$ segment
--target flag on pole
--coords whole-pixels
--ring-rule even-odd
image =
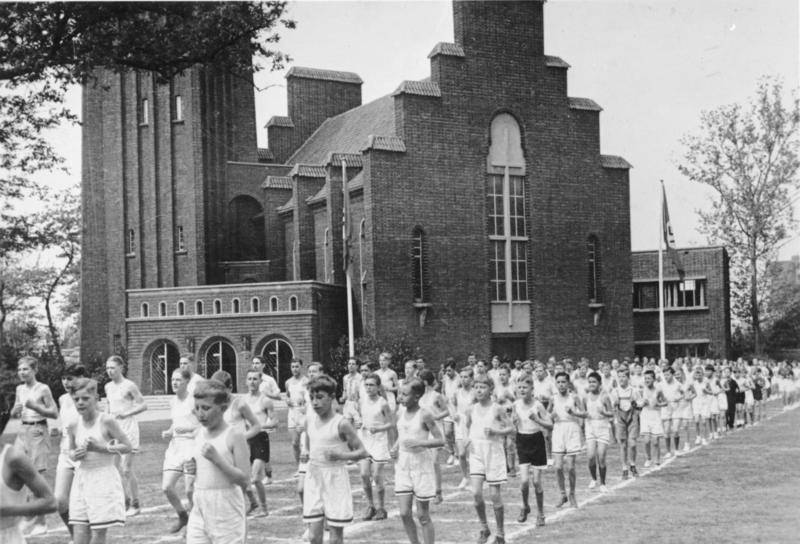
[[[674,235],[671,224],[669,215],[665,189],[662,180],[662,227],[664,243],[667,250],[674,265],[678,272],[680,280],[683,281],[685,274],[685,270],[679,256],[677,249]]]
[[[343,267],[345,274],[349,275],[351,262],[350,253],[350,209],[349,194],[346,171],[346,161],[342,157],[342,180],[343,202],[342,231],[343,245],[342,249],[343,257]]]

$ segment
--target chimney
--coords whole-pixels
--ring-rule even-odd
[[[515,56],[528,58],[542,56],[544,51],[543,10],[544,0],[490,1],[454,0],[453,7],[455,43],[463,49],[467,57],[487,57],[506,58]]]

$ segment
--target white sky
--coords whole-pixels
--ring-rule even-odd
[[[707,241],[696,231],[696,210],[707,204],[708,190],[681,177],[674,163],[681,155],[680,137],[696,129],[700,112],[724,104],[743,101],[753,94],[760,75],[780,75],[788,87],[797,87],[800,60],[798,34],[800,19],[797,0],[633,0],[627,1],[579,0],[551,0],[545,4],[545,53],[562,57],[569,65],[569,95],[595,99],[605,110],[601,113],[601,152],[623,156],[635,167],[631,172],[632,249],[655,249],[657,242],[658,180],[665,179],[674,232],[679,246],[702,245]],[[364,103],[394,90],[403,79],[421,79],[429,75],[428,53],[438,41],[453,41],[451,2],[372,2],[294,2],[288,14],[298,22],[297,30],[284,32],[280,48],[292,56],[296,65],[357,72],[364,81],[362,92]],[[257,123],[260,145],[266,145],[265,122],[273,115],[285,115],[287,109],[283,73],[257,75],[257,87],[276,85],[256,94]],[[80,130],[74,127],[53,133],[55,144],[67,158],[70,176],[48,176],[53,184],[79,183],[80,172]],[[781,258],[800,252],[800,231],[782,249]],[[80,92],[70,94],[70,106],[80,112]]]

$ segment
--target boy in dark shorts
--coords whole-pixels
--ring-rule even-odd
[[[540,401],[533,398],[533,377],[524,375],[518,382],[518,398],[513,404],[512,419],[517,432],[516,436],[517,454],[519,459],[520,477],[520,482],[523,506],[518,519],[520,523],[525,522],[530,511],[529,500],[529,487],[533,483],[537,507],[537,526],[543,526],[545,522],[543,504],[542,472],[547,469],[547,457],[546,446],[543,429],[552,429],[552,418]]]

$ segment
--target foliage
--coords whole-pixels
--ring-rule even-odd
[[[392,361],[390,367],[397,372],[398,376],[402,376],[405,360],[420,358],[420,351],[418,347],[414,347],[409,336],[405,333],[397,337],[379,340],[371,336],[356,337],[354,351],[360,362],[372,362],[377,368],[379,355],[384,352],[392,353]],[[341,377],[347,372],[347,362],[349,358],[349,338],[345,335],[339,339],[338,345],[330,350],[329,361],[324,370],[341,384]]]
[[[732,104],[701,113],[701,133],[684,137],[684,160],[678,167],[682,174],[694,181],[711,187],[715,193],[708,210],[699,210],[701,228],[712,243],[725,245],[731,257],[732,303],[734,314],[753,330],[755,352],[760,353],[762,348],[760,311],[765,289],[764,273],[768,262],[773,259],[781,242],[785,240],[794,225],[790,189],[798,187],[797,173],[800,166],[798,131],[800,127],[800,102],[795,94],[785,105],[781,81],[773,78],[765,78],[760,81],[755,95],[747,106]]]

